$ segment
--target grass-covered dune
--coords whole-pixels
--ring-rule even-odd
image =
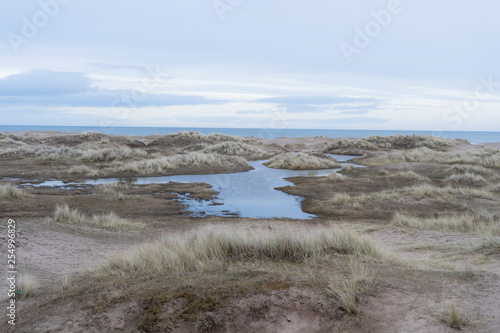
[[[425,135],[397,135],[384,137],[378,136],[374,136],[367,138],[342,138],[334,139],[324,150],[325,152],[336,151],[342,149],[378,150],[402,149],[427,148],[435,150],[444,150],[448,148],[456,146],[459,143],[463,143],[466,141],[460,140],[453,140]]]
[[[381,259],[386,259],[390,256],[368,238],[357,234],[353,231],[334,226],[324,227],[313,227],[302,230],[294,229],[281,225],[274,228],[251,230],[241,228],[222,226],[207,226],[200,229],[195,234],[184,237],[164,237],[161,241],[144,245],[128,253],[115,256],[98,269],[98,274],[105,275],[148,274],[181,274],[186,271],[201,270],[210,267],[221,267],[229,261],[264,260],[302,262],[331,254],[360,255]]]
[[[144,137],[107,135],[95,132],[88,132],[76,134],[45,132],[11,133],[0,133],[0,160],[5,161],[4,165],[26,174],[39,174],[47,178],[60,178],[65,176],[80,177],[108,177],[130,175],[154,175],[192,173],[210,173],[244,171],[252,169],[246,161],[273,156],[262,143],[228,135],[220,134],[205,135],[201,133],[184,131],[174,134]]]
[[[500,170],[498,145],[476,145],[421,136],[358,139],[302,138],[266,140],[184,132],[179,134],[142,137],[107,136],[96,133],[71,134],[55,133],[6,133],[0,137],[0,176],[5,179],[0,186],[0,212],[16,221],[19,234],[19,261],[23,263],[18,277],[19,325],[15,328],[21,332],[247,332],[315,332],[386,331],[437,332],[454,329],[466,332],[494,332],[499,325],[498,281],[500,244]],[[206,183],[133,184],[135,176],[246,171],[253,159],[269,159],[269,167],[293,169],[342,168],[324,177],[296,177],[288,179],[294,184],[277,189],[301,197],[302,210],[318,215],[312,220],[252,219],[241,217],[193,216],[180,198],[214,201],[217,193]],[[116,177],[120,180],[106,185],[55,187],[18,186],[28,177],[39,179],[55,178],[65,180],[93,177]],[[328,152],[359,153],[355,162],[367,167],[340,164],[322,151]]]
[[[271,168],[281,169],[302,170],[325,169],[335,168],[340,167],[339,163],[333,158],[329,156],[316,154],[306,153],[298,153],[288,152],[290,153],[281,154],[273,157],[267,162],[263,164]]]

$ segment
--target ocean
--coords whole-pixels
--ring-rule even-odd
[[[75,133],[80,133],[88,131],[96,131],[105,134],[146,136],[157,134],[163,135],[176,133],[180,131],[191,131],[200,132],[208,135],[214,133],[220,133],[245,137],[250,136],[268,139],[274,139],[280,137],[287,137],[291,138],[300,137],[313,137],[317,136],[332,137],[357,138],[367,137],[375,135],[382,136],[387,136],[400,134],[407,135],[430,135],[453,139],[457,138],[466,140],[474,144],[500,142],[500,132],[464,131],[453,131],[435,132],[431,131],[385,130],[346,130],[324,129],[268,129],[246,128],[200,128],[178,127],[121,127],[77,126],[34,126],[12,125],[0,125],[0,132],[48,131]]]

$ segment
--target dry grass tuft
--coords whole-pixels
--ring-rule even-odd
[[[72,175],[84,175],[88,177],[97,177],[100,175],[99,171],[93,168],[84,165],[80,165],[78,166],[74,166],[70,168],[67,172]]]
[[[209,135],[208,138],[213,141],[225,141],[242,142],[243,140],[243,139],[237,136],[229,135],[218,133],[213,133]]]
[[[327,169],[332,168],[336,168],[340,167],[337,161],[331,157],[324,155],[316,155],[305,153],[297,153],[289,152],[272,157],[268,162],[263,164],[271,168],[281,169],[300,170]]]
[[[380,136],[374,136],[367,138],[352,139],[348,138],[341,138],[337,139],[326,148],[324,152],[340,149],[352,149],[375,150],[398,149],[407,149],[420,148],[424,147],[437,150],[442,150],[456,145],[455,141],[438,137],[434,137],[426,135],[413,135],[411,136],[397,135],[395,136],[382,137]]]
[[[100,185],[99,188],[107,195],[109,195],[112,200],[117,201],[123,201],[128,197],[122,192],[118,190],[120,189],[127,189],[128,185],[125,183],[110,183],[108,184]]]
[[[457,188],[448,186],[444,187],[439,187],[428,184],[424,184],[416,186],[405,188],[397,192],[404,194],[409,194],[413,193],[418,200],[424,199],[426,197],[438,199],[444,202],[449,201],[449,202],[456,201],[457,197],[466,198],[481,198],[495,200],[495,196],[490,192],[485,189],[477,189],[465,187],[459,187]]]
[[[5,183],[7,184],[0,184],[0,198],[5,199],[21,199],[30,196],[25,190],[21,189],[18,188],[9,183]]]
[[[76,209],[70,209],[67,204],[56,207],[52,221],[64,223],[94,226],[114,230],[129,230],[140,229],[145,227],[144,223],[130,221],[119,217],[113,212],[107,214],[99,215],[93,214],[95,215],[89,216],[80,212]]]
[[[288,261],[299,262],[333,254],[347,254],[364,256],[386,260],[391,256],[380,248],[369,237],[360,235],[349,229],[344,229],[334,225],[327,227],[314,227],[306,229],[293,229],[284,225],[271,229],[253,229],[211,225],[202,228],[190,235],[176,236],[168,236],[157,242],[145,244],[132,251],[113,257],[98,269],[97,274],[104,276],[113,275],[146,274],[182,274],[187,271],[197,271],[209,267],[213,268],[224,266],[228,261],[255,260]]]
[[[344,193],[338,193],[334,195],[334,196],[331,200],[331,204],[335,205],[336,206],[340,206],[346,208],[359,208],[364,200],[364,197],[352,197],[351,195]]]
[[[262,156],[269,155],[263,150],[255,146],[240,142],[233,142],[223,142],[210,145],[203,149],[202,152],[207,154],[214,153],[226,155],[247,156],[264,157]]]
[[[21,146],[23,147],[7,149],[0,152],[0,157],[15,158],[19,159],[24,158],[29,158],[44,161],[72,160],[98,162],[99,161],[114,161],[125,160],[133,158],[144,158],[149,154],[144,150],[140,149],[120,148],[105,148],[101,149],[89,148],[73,148],[65,146],[54,147],[34,148]]]
[[[449,301],[444,304],[444,306],[439,312],[439,317],[440,321],[444,323],[450,327],[457,330],[461,330],[463,327],[472,325],[473,322],[463,310],[457,305],[456,301]]]
[[[473,151],[443,152],[437,151],[427,148],[417,148],[412,150],[404,151],[400,150],[387,152],[382,154],[368,159],[367,162],[370,165],[380,165],[405,162],[428,162],[448,164],[462,164],[475,165],[492,168],[500,168],[500,151],[498,150],[487,148]]]
[[[431,199],[441,203],[463,205],[464,201],[470,200],[478,198],[492,200],[496,200],[496,196],[491,192],[484,188],[479,189],[468,187],[440,187],[427,184],[422,184],[407,187],[384,190],[367,194],[363,194],[355,196],[344,193],[336,193],[329,199],[313,200],[311,207],[311,211],[323,213],[335,212],[340,208],[352,208],[357,209],[361,207],[379,207],[382,201],[399,200],[404,196],[414,197],[417,200]]]
[[[487,191],[488,190],[492,192],[496,192],[496,193],[500,192],[500,183],[495,183],[497,184],[492,184],[487,187]]]
[[[0,133],[0,144],[20,146],[27,146],[25,142],[14,140],[10,137],[2,133]]]
[[[390,178],[401,179],[415,180],[422,181],[430,181],[430,179],[413,171],[409,170],[407,171],[401,171],[393,173],[389,173],[386,175]]]
[[[341,172],[346,173],[350,173],[355,170],[355,167],[351,164],[346,165],[342,166]]]
[[[474,174],[489,178],[495,177],[499,175],[492,170],[479,165],[460,164],[456,164],[446,169],[446,172],[452,174]]]
[[[500,238],[498,237],[491,236],[480,240],[478,240],[470,244],[470,245],[466,250],[465,248],[465,252],[482,252],[488,254],[496,254],[500,253]]]
[[[16,287],[17,295],[23,298],[29,297],[35,295],[37,291],[38,287],[38,286],[35,279],[34,278],[31,273],[26,272],[21,274],[20,275],[16,282]]]
[[[336,279],[330,279],[327,289],[334,297],[336,297],[342,310],[343,310],[349,315],[355,315],[359,314],[358,305],[361,296],[370,293],[372,290],[375,277],[375,273],[362,263],[351,260],[349,267],[350,272],[348,278]]]
[[[450,176],[445,179],[446,182],[451,182],[459,184],[470,185],[484,185],[487,181],[483,176],[471,173],[466,173],[462,174],[455,174]]]
[[[250,166],[244,158],[237,156],[228,156],[215,153],[208,154],[197,152],[190,152],[192,153],[167,156],[127,163],[116,162],[109,167],[105,172],[131,172],[145,175],[148,174],[160,174],[164,173],[169,169],[175,169],[183,167],[197,167],[206,166],[210,167],[227,166]]]
[[[483,234],[500,236],[500,221],[497,217],[491,216],[484,216],[478,215],[474,216],[468,215],[461,215],[445,216],[437,218],[421,218],[405,215],[407,214],[396,213],[392,220],[392,224],[397,226],[415,228],[415,229],[426,230],[430,229],[455,232]]]
[[[345,176],[336,172],[331,172],[326,178],[328,182],[336,183],[339,182],[344,182],[349,178]]]

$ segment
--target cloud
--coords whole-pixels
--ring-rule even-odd
[[[353,110],[349,111],[344,111],[340,112],[341,114],[352,115],[367,114],[371,111],[367,110]]]
[[[372,103],[379,102],[379,100],[375,98],[364,98],[341,96],[284,96],[280,97],[272,97],[255,100],[254,102],[269,103],[301,105],[318,105],[348,103]]]
[[[243,110],[235,112],[237,114],[245,115],[246,114],[268,114],[272,112],[276,112],[276,110]]]
[[[362,123],[379,124],[384,123],[389,121],[388,119],[371,117],[355,117],[351,118],[339,118],[331,120],[332,121],[336,124],[364,124]]]
[[[289,120],[289,122],[294,123],[301,123],[316,124],[318,128],[328,126],[332,128],[337,125],[352,124],[378,124],[385,123],[389,121],[389,119],[372,117],[348,117],[350,118],[344,117],[346,118],[331,118],[327,119],[323,118],[313,118],[306,121],[302,120]]]
[[[151,93],[135,90],[113,89],[104,89],[91,86],[92,82],[84,73],[68,72],[61,72],[46,70],[35,70],[25,73],[12,75],[0,80],[0,104],[5,105],[51,107],[104,107],[108,108],[119,107],[128,107],[135,108],[157,106],[216,104],[223,103],[219,100],[209,100],[202,96],[190,95],[180,95]]]
[[[143,66],[133,65],[119,65],[104,63],[88,63],[85,65],[93,69],[104,70],[114,71],[131,70],[136,71],[141,73],[148,72],[147,68]]]
[[[287,105],[280,105],[277,107],[281,108],[286,109],[286,112],[291,113],[319,113],[326,112],[332,109],[332,107],[328,105],[322,105],[322,106],[307,104],[289,104]]]
[[[11,75],[4,78],[0,79],[0,96],[52,95],[61,95],[85,92],[91,90],[91,81],[84,73],[72,72],[59,72],[48,70],[33,70],[28,72]]]
[[[255,100],[252,102],[263,103],[277,103],[277,108],[286,110],[287,113],[326,113],[357,114],[366,114],[373,110],[377,109],[382,102],[382,100],[375,98],[367,98],[343,96],[284,96],[280,97],[272,97]],[[248,115],[252,111],[245,111]]]

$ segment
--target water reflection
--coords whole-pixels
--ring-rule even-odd
[[[269,168],[263,165],[264,161],[251,161],[250,164],[255,168],[247,172],[207,175],[180,175],[156,177],[121,178],[107,178],[86,180],[81,182],[66,183],[56,180],[47,181],[40,184],[29,184],[33,186],[60,186],[66,188],[72,188],[93,185],[100,185],[109,183],[126,182],[132,185],[161,184],[172,182],[192,183],[197,182],[203,182],[212,185],[214,190],[220,193],[212,200],[202,200],[190,198],[189,195],[179,195],[178,200],[188,206],[188,210],[195,216],[215,215],[220,216],[236,216],[255,218],[279,218],[310,219],[317,216],[302,212],[301,205],[302,198],[284,193],[274,188],[293,184],[284,178],[300,176],[313,177],[325,176],[339,169],[316,170],[286,170]],[[351,156],[343,156],[331,155],[340,162],[355,158]]]

